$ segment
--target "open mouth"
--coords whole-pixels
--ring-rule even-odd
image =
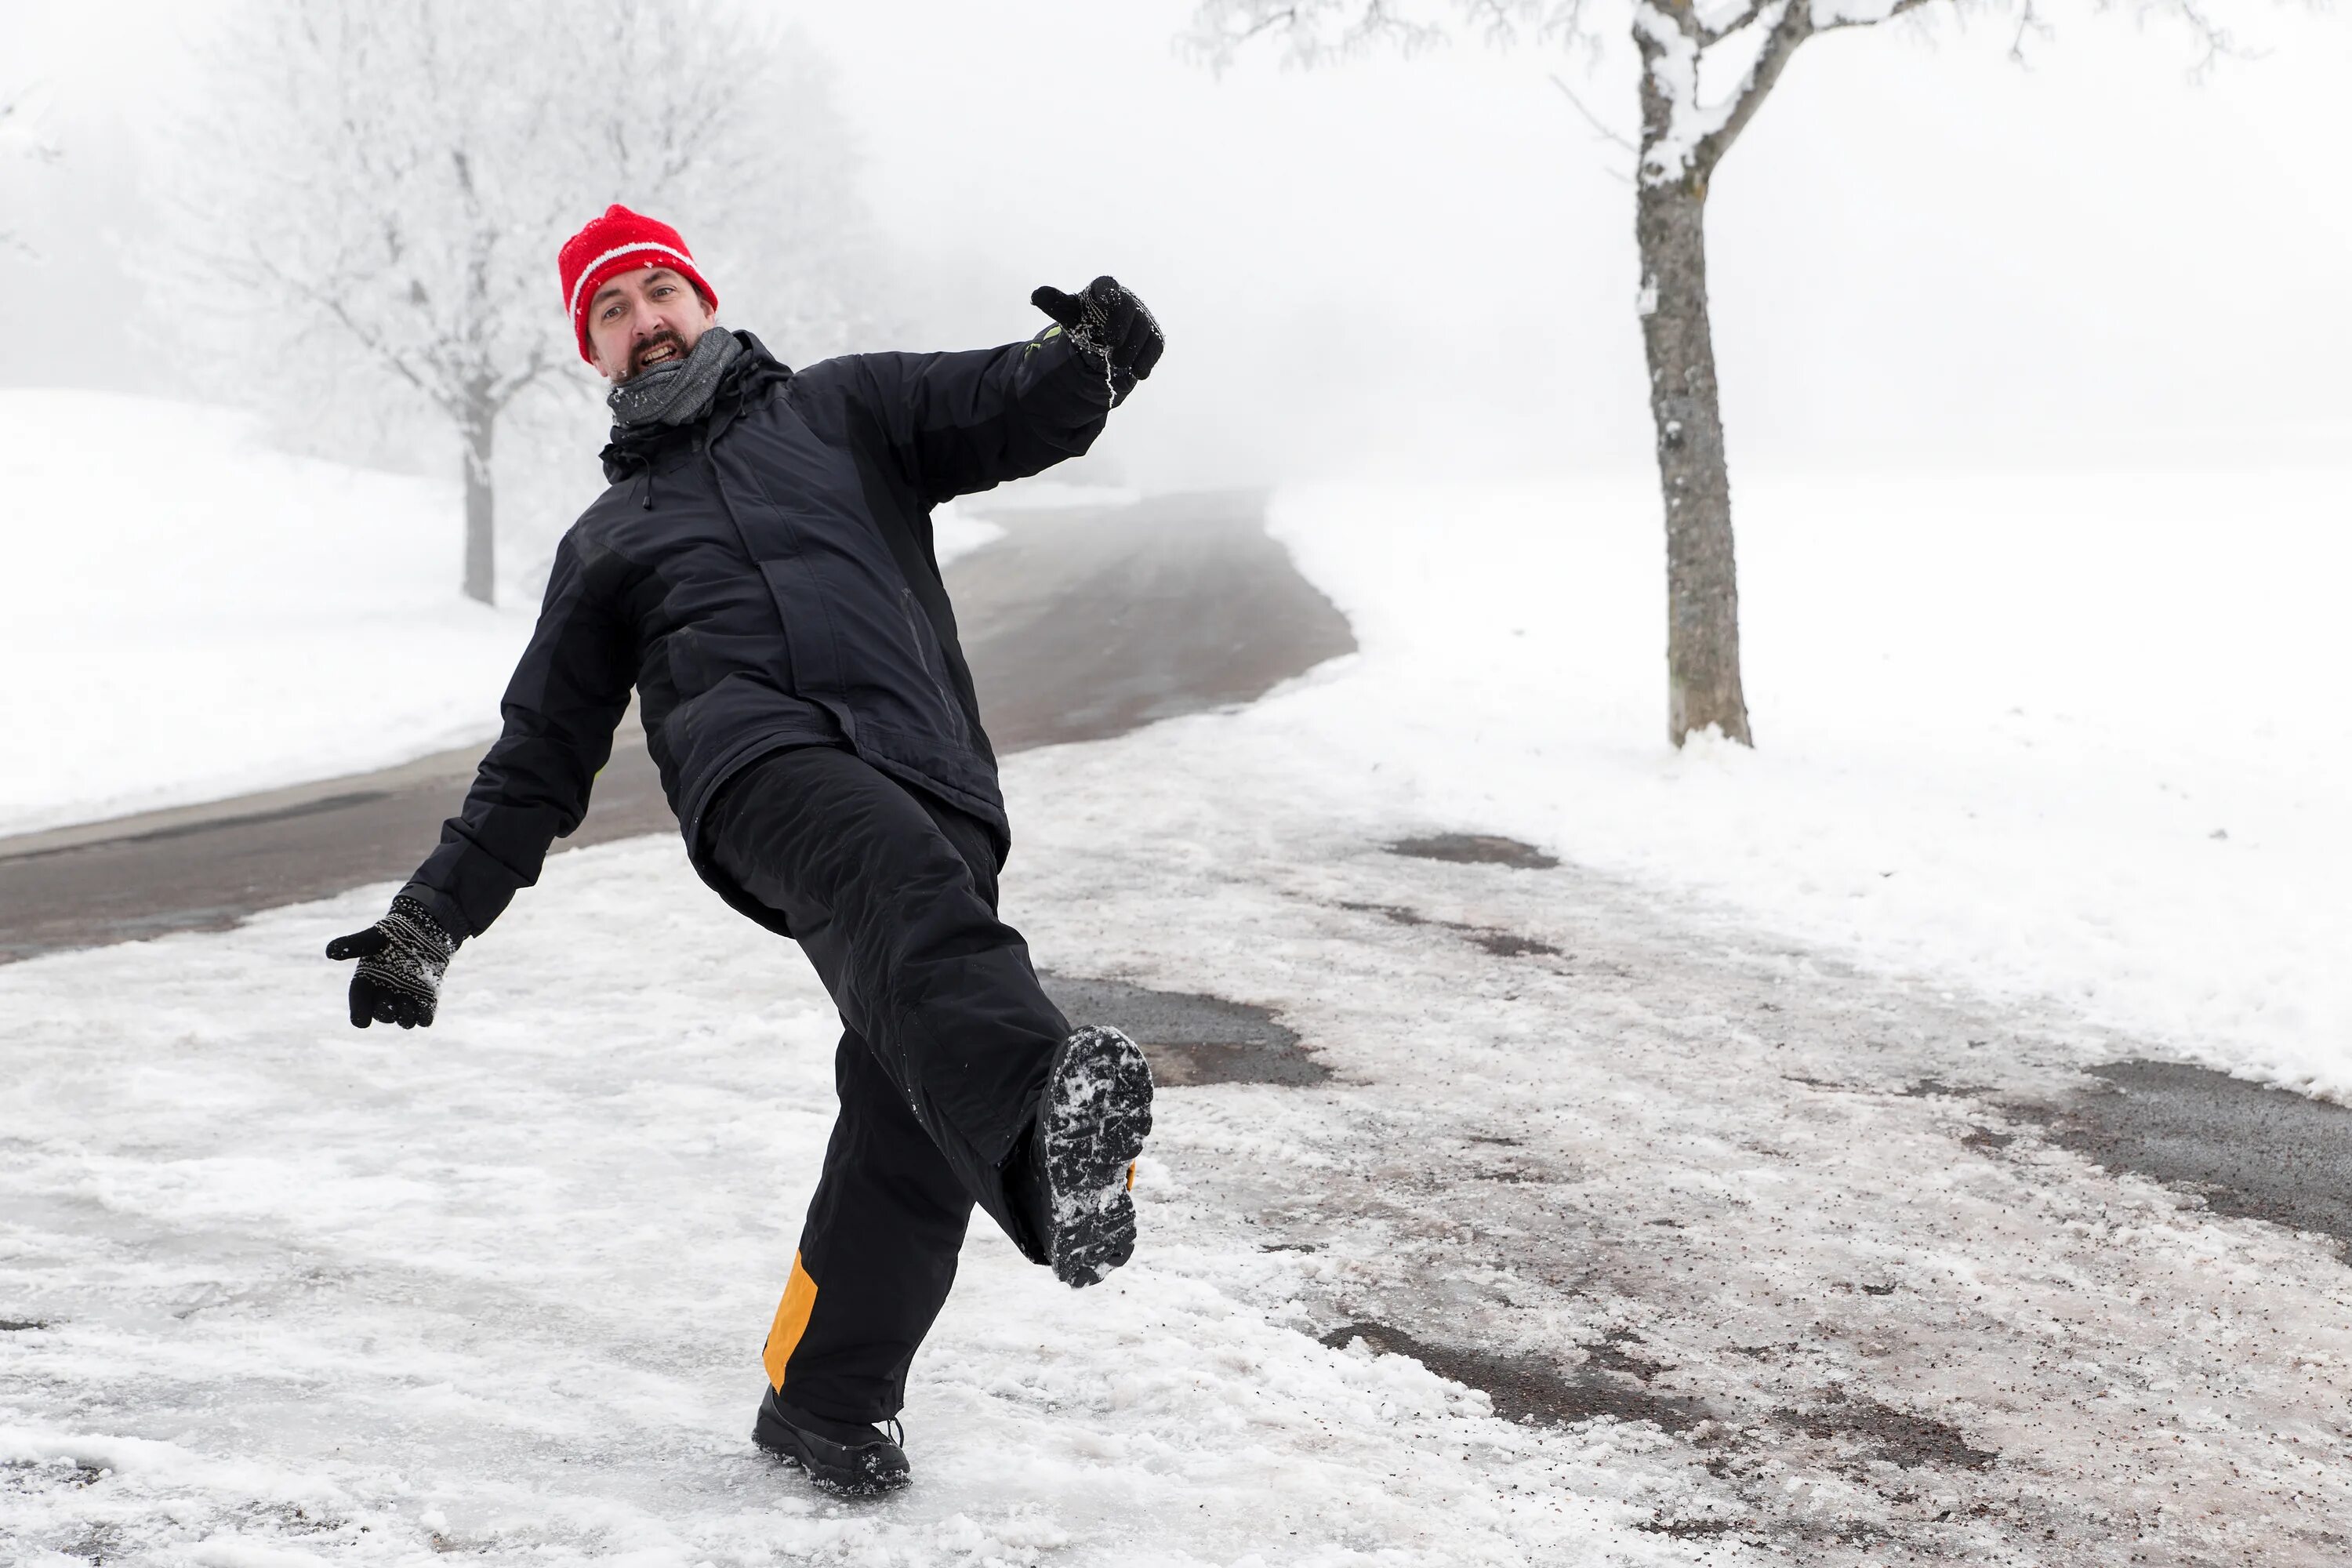
[[[684,345],[674,337],[664,337],[640,347],[635,353],[635,368],[639,371],[684,357]]]

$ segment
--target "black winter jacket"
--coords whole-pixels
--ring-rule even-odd
[[[610,486],[558,545],[539,622],[502,700],[503,732],[487,753],[463,806],[405,889],[459,935],[478,935],[539,872],[550,843],[577,827],[635,685],[652,757],[698,872],[736,906],[772,926],[778,922],[707,864],[700,822],[720,784],[757,757],[795,744],[845,745],[873,765],[974,816],[993,830],[1001,859],[1009,837],[996,770],[935,557],[929,514],[936,503],[1034,473],[1087,449],[1104,425],[1110,396],[1100,372],[1052,328],[1027,342],[962,353],[848,355],[793,373],[749,335],[704,420],[615,434],[603,458]]]

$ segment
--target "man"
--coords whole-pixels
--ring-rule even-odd
[[[930,508],[1084,452],[1163,349],[1150,312],[1108,277],[1075,297],[1041,288],[1032,300],[1055,321],[1028,342],[966,353],[848,355],[794,373],[716,319],[717,297],[676,230],[615,205],[562,247],[559,272],[581,354],[612,383],[606,490],[558,546],[539,623],[502,701],[503,724],[459,813],[379,924],[329,944],[330,958],[360,960],[349,990],[352,1023],[430,1026],[448,959],[537,877],[550,842],[578,826],[635,685],[651,752],[698,873],[739,911],[802,944],[845,1022],[835,1064],[840,1113],[763,1358],[770,1383],[754,1438],[833,1490],[876,1491],[905,1483],[908,1460],[878,1424],[896,1421],[911,1358],[948,1294],[971,1207],[977,1202],[1028,1257],[1079,1288],[1127,1261],[1133,1247],[1132,1164],[1150,1127],[1151,1077],[1137,1047],[1115,1028],[1073,1028],[1040,988],[1020,934],[996,919],[997,879],[1010,839],[997,774],[932,548]]]

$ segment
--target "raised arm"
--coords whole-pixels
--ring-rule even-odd
[[[1031,475],[1086,451],[1103,428],[1107,415],[1157,363],[1163,345],[1157,322],[1136,297],[1105,277],[1076,297],[1041,288],[1033,298],[1056,322],[1026,342],[987,350],[925,354],[877,353],[850,356],[811,368],[810,375],[839,375],[843,392],[873,416],[919,493],[932,504]]]

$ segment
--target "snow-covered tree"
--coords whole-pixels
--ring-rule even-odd
[[[1445,40],[1457,26],[1506,47],[1525,38],[1591,51],[1615,27],[1629,29],[1639,63],[1639,140],[1624,139],[1634,156],[1635,231],[1642,277],[1639,299],[1667,537],[1669,733],[1675,745],[1710,725],[1730,740],[1753,744],[1740,674],[1737,586],[1728,477],[1707,306],[1704,221],[1706,200],[1717,168],[1807,41],[1828,33],[1885,23],[1929,5],[1959,6],[1972,0],[1200,0],[1188,42],[1220,67],[1261,36],[1284,39],[1295,60],[1308,65],[1386,45],[1412,52]],[[2210,59],[2229,43],[2195,0],[2121,0],[2126,9],[2179,19]],[[2047,29],[2036,0],[2017,0],[2012,54]]]
[[[494,599],[495,451],[502,422],[528,393],[585,385],[557,284],[556,252],[564,237],[616,200],[679,226],[735,317],[748,307],[773,330],[811,331],[848,314],[849,251],[864,228],[847,144],[820,62],[797,34],[757,27],[721,0],[256,0],[225,29],[210,79],[219,86],[173,172],[178,213],[167,316],[219,357],[226,321],[245,347],[230,363],[323,365],[375,376],[386,411],[421,403],[457,435],[465,493],[464,592],[486,603]]]

